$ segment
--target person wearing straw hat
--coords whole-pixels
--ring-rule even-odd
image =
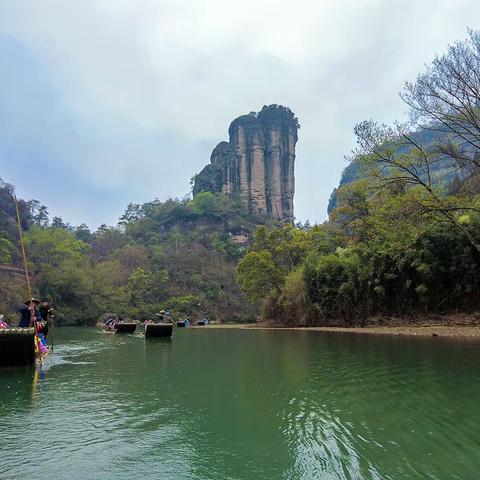
[[[41,321],[41,315],[39,309],[37,308],[40,303],[40,301],[32,297],[24,302],[25,306],[19,309],[19,312],[21,313],[21,317],[18,327],[25,328],[29,327],[33,317],[38,321]]]

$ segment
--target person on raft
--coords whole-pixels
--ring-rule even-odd
[[[173,321],[171,317],[171,313],[162,309],[159,313],[155,314],[159,317],[161,323],[173,323]]]
[[[44,332],[44,322],[40,321],[41,322],[37,322],[37,336],[39,341],[38,343],[38,347],[39,351],[41,354],[46,353],[48,353],[48,347],[46,341],[46,336]]]
[[[109,318],[105,324],[106,330],[109,331],[114,331],[115,320],[113,318]]]
[[[49,316],[53,317],[54,310],[52,305],[50,305],[47,299],[42,299],[39,309],[42,320],[42,329],[44,337],[46,338],[48,333],[49,325],[48,327],[48,322]]]
[[[34,317],[37,322],[40,322],[42,319],[38,306],[40,303],[40,301],[34,298],[25,301],[24,304],[25,306],[19,309],[19,311],[21,314],[21,318],[18,326],[22,328],[28,328]]]

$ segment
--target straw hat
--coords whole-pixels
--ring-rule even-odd
[[[34,302],[36,306],[37,305],[41,304],[39,300],[32,297],[32,298],[25,301],[24,303],[27,307],[31,302]]]

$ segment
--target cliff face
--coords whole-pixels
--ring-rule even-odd
[[[194,195],[204,191],[238,194],[249,211],[259,213],[276,220],[292,222],[294,217],[293,210],[295,146],[298,138],[298,122],[291,110],[282,106],[273,105],[264,107],[258,114],[253,112],[235,119],[229,127],[229,142],[220,142],[211,153],[211,162],[196,176],[193,191]]]

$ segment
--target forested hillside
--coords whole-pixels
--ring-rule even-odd
[[[244,214],[237,199],[219,194],[201,193],[192,200],[155,201],[139,205],[130,204],[116,227],[102,226],[92,233],[85,224],[74,228],[57,217],[49,221],[47,209],[34,201],[20,201],[26,249],[36,295],[49,297],[58,308],[59,321],[64,324],[95,323],[104,312],[114,312],[120,315],[138,319],[150,318],[162,308],[169,309],[177,316],[208,317],[212,319],[227,319],[231,321],[253,321],[257,313],[255,305],[245,306],[235,279],[235,267],[248,237],[263,219]],[[13,198],[13,186],[3,183],[0,189],[2,203],[0,243],[1,264],[22,269]],[[16,306],[21,303],[26,295],[25,279],[22,274],[1,270],[0,287],[3,294],[0,300],[0,310],[12,319]]]
[[[354,127],[358,145],[330,204],[330,218],[326,224],[297,226],[276,223],[255,212],[249,213],[237,195],[199,191],[193,199],[158,201],[129,205],[115,228],[103,225],[92,233],[85,224],[74,228],[55,216],[50,222],[46,208],[33,200],[19,202],[27,252],[36,295],[49,297],[58,307],[60,320],[65,324],[94,323],[106,311],[138,319],[149,318],[161,308],[171,309],[178,316],[208,317],[225,321],[253,321],[258,317],[273,323],[290,325],[365,324],[375,318],[415,318],[422,315],[478,311],[480,304],[480,69],[480,33],[470,32],[468,40],[452,45],[444,55],[437,57],[413,83],[408,83],[401,94],[410,112],[410,121],[404,124],[382,125],[370,120]],[[0,185],[0,264],[22,270],[11,185]],[[10,315],[26,294],[23,275],[2,268],[0,279],[0,311]]]
[[[480,305],[480,187],[480,33],[470,32],[468,40],[452,45],[444,55],[437,57],[413,83],[407,83],[401,95],[410,111],[411,120],[405,124],[381,125],[373,121],[365,121],[355,127],[358,145],[330,204],[330,220],[324,224],[310,229],[283,228],[271,230],[259,229],[247,254],[239,263],[238,278],[243,290],[252,301],[263,299],[263,319],[276,323],[313,325],[338,323],[364,324],[376,317],[414,318],[419,315],[477,311]]]

